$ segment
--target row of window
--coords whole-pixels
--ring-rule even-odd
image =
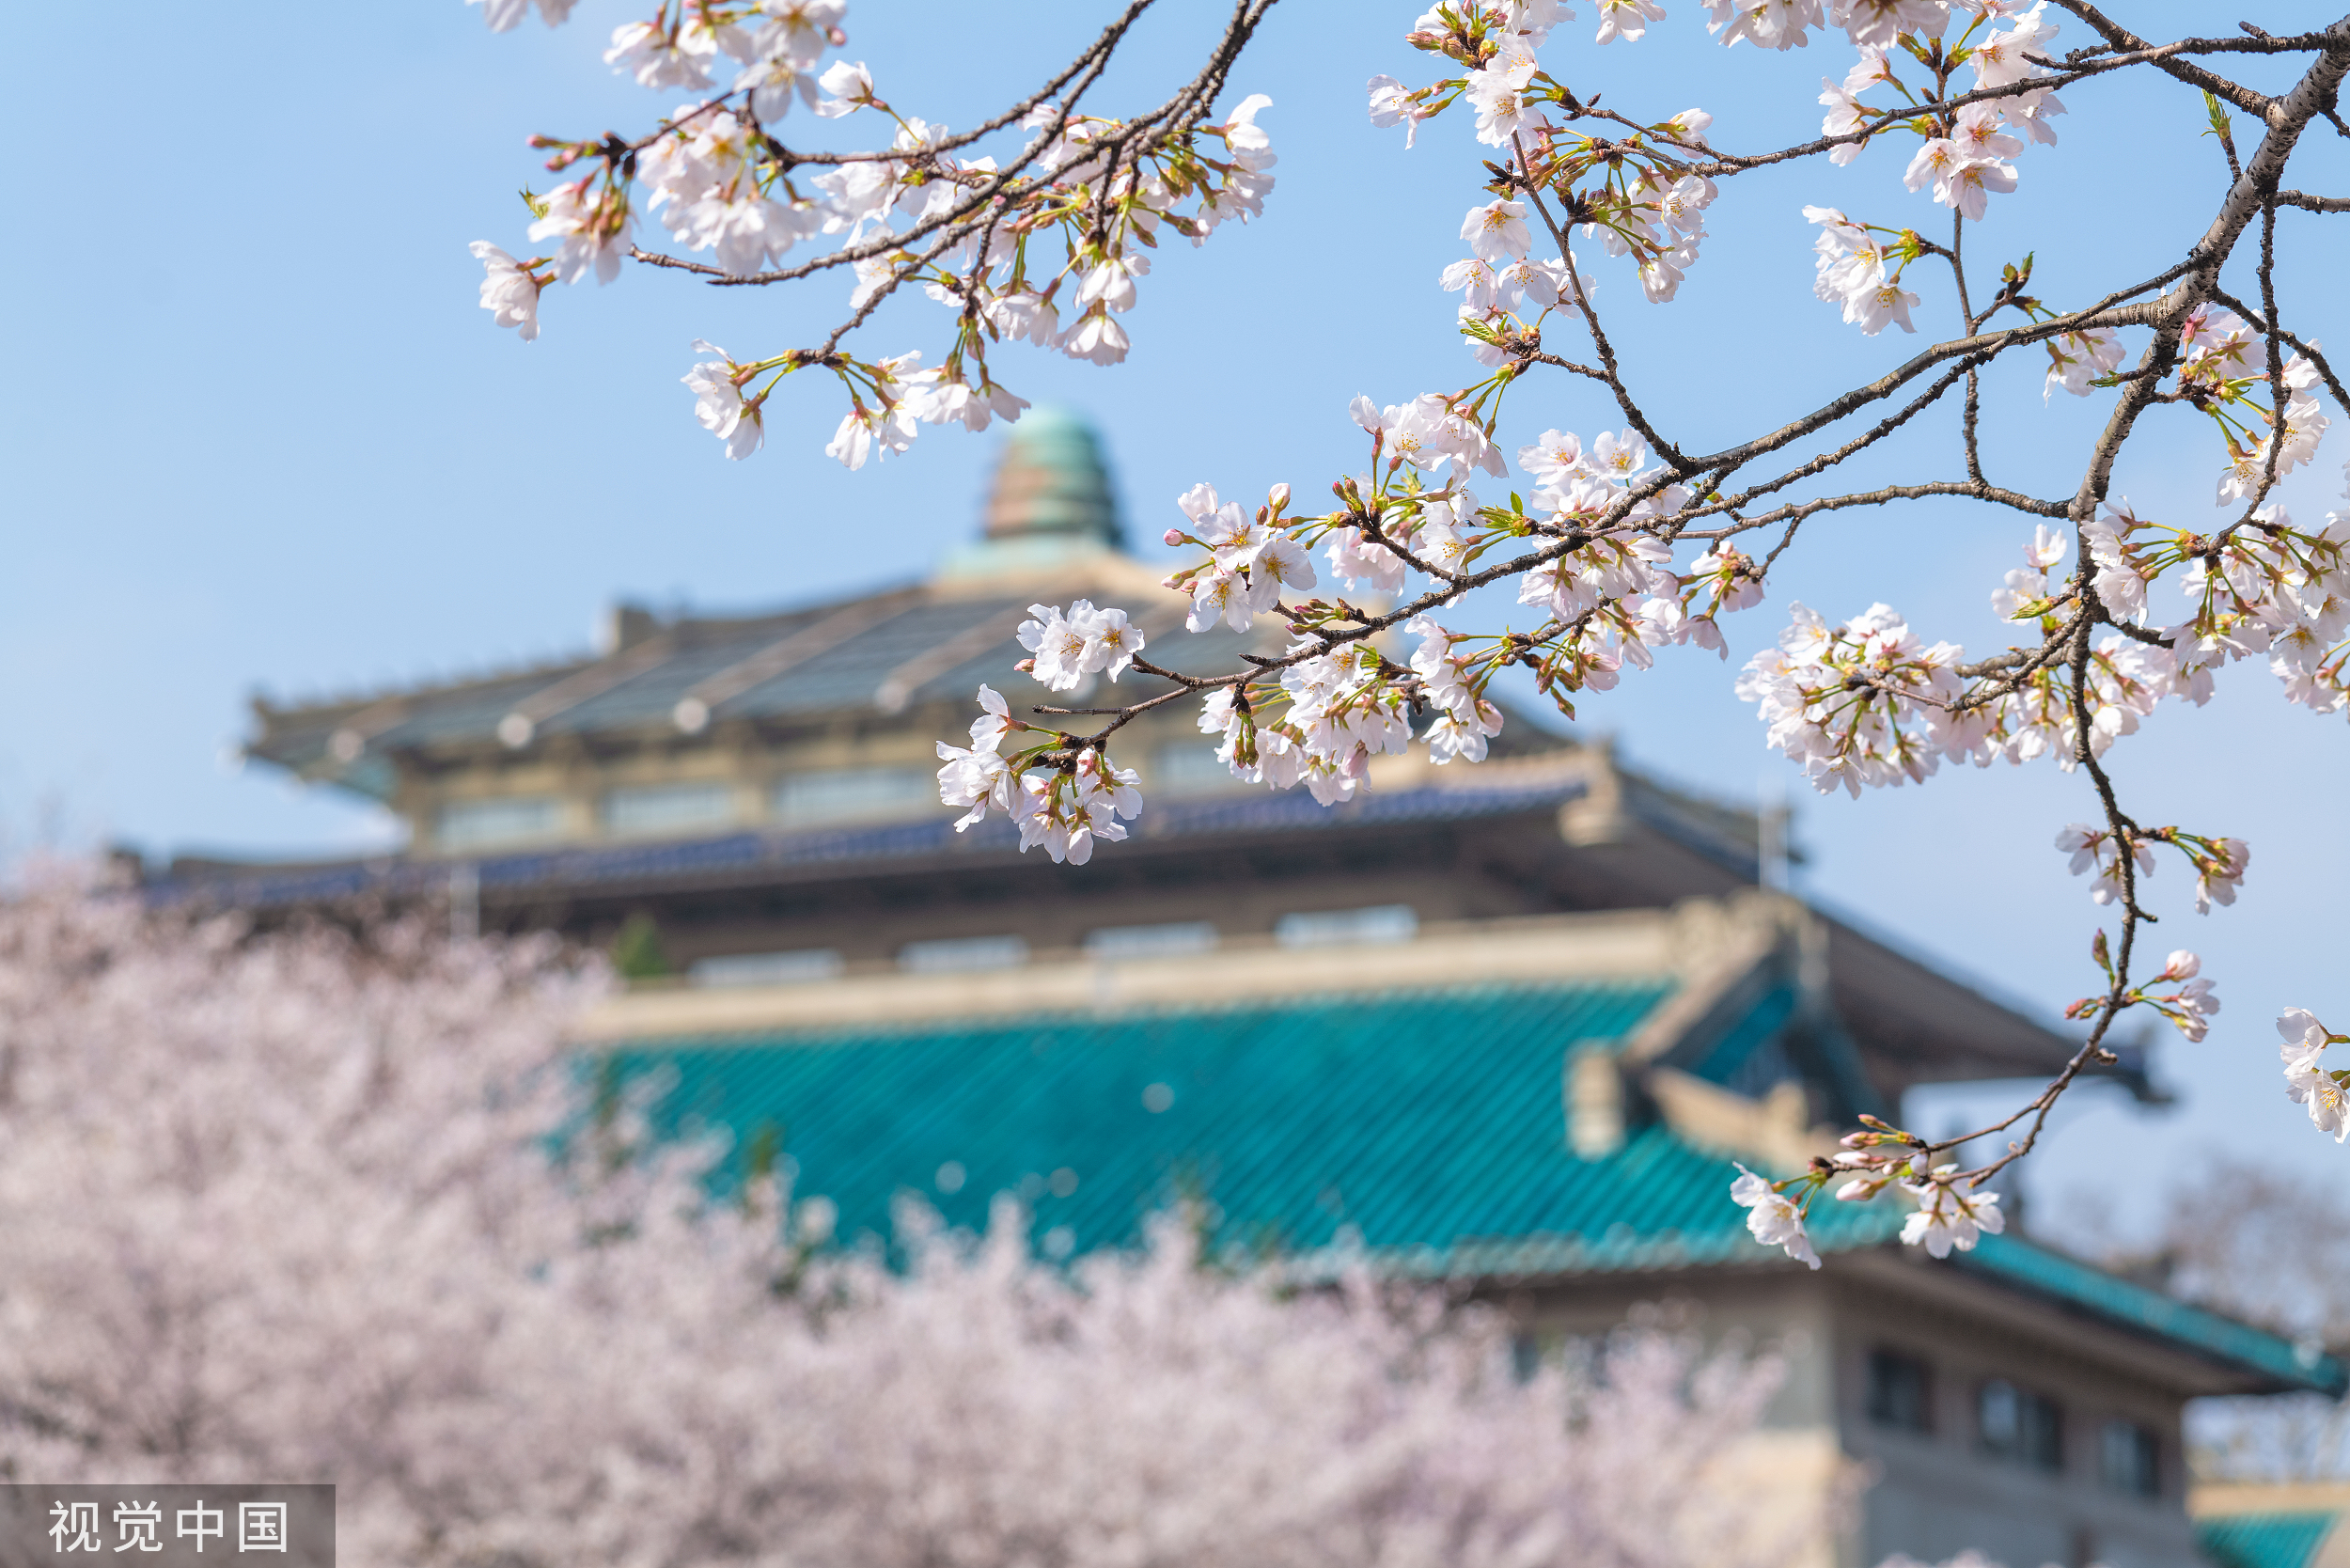
[[[870,767],[824,770],[790,776],[766,792],[762,820],[789,829],[914,818],[939,807],[934,772],[919,767]],[[617,788],[603,793],[597,806],[602,830],[619,837],[651,837],[723,829],[745,821],[743,797],[733,785],[723,781],[669,783]],[[535,795],[453,802],[442,808],[434,824],[435,839],[442,848],[458,851],[551,841],[566,832],[564,800],[555,795]],[[1169,745],[1154,754],[1145,778],[1154,793],[1186,795],[1241,787],[1204,742]]]
[[[2064,1410],[2054,1397],[1997,1378],[1982,1382],[1974,1389],[1974,1441],[1985,1455],[2051,1473],[2066,1469]],[[1866,1393],[1867,1415],[1878,1425],[1927,1435],[1935,1429],[1933,1373],[1925,1360],[1881,1348],[1869,1356]],[[2161,1493],[2159,1435],[2140,1423],[2117,1417],[2101,1422],[2098,1431],[2099,1480],[2112,1491],[2152,1497]]]
[[[1277,919],[1273,933],[1279,945],[1293,948],[1409,941],[1418,932],[1418,917],[1410,905],[1386,905],[1359,909],[1292,913]],[[697,986],[733,986],[807,983],[834,978],[845,967],[841,953],[829,948],[704,958],[690,965],[689,980]],[[1175,956],[1213,950],[1220,938],[1211,921],[1099,928],[1088,934],[1082,946],[1088,956],[1104,963]],[[1029,958],[1028,943],[1016,933],[913,942],[901,949],[896,958],[900,968],[916,973],[966,972],[1019,966]]]
[[[908,818],[937,805],[935,778],[930,772],[910,768],[831,769],[781,779],[765,796],[766,818],[787,828]],[[714,780],[618,788],[605,792],[597,806],[603,830],[619,837],[654,837],[729,827],[744,820],[742,796],[732,784]],[[566,833],[564,801],[557,796],[514,796],[448,803],[440,810],[435,825],[436,841],[445,849],[462,850],[552,840]]]

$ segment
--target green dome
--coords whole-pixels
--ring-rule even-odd
[[[1073,412],[1052,407],[1031,408],[1013,425],[984,509],[984,533],[991,541],[1034,536],[1078,536],[1117,548],[1122,544],[1121,530],[1098,438],[1089,424]]]

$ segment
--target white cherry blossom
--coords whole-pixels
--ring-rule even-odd
[[[871,74],[863,62],[837,61],[823,71],[817,82],[824,97],[813,106],[813,113],[825,118],[841,118],[863,108],[879,104]]]
[[[1740,1165],[1740,1175],[1733,1183],[1730,1193],[1734,1202],[1748,1209],[1747,1228],[1759,1244],[1781,1247],[1788,1256],[1816,1270],[1822,1263],[1808,1236],[1803,1217],[1796,1206],[1763,1179]]]
[[[554,261],[556,273],[566,283],[577,283],[592,271],[600,284],[614,280],[629,245],[633,219],[624,198],[606,189],[589,189],[593,181],[586,178],[556,186],[543,199],[544,212],[526,231],[533,241],[555,239],[560,241]]]
[[[521,340],[531,341],[539,336],[538,303],[543,281],[504,250],[485,241],[471,243],[470,252],[484,264],[485,276],[480,288],[480,307],[492,312],[496,326],[516,328]]]
[[[1906,1245],[1921,1246],[1935,1259],[1947,1257],[1951,1250],[1972,1250],[1982,1233],[2000,1233],[2006,1218],[1999,1207],[1999,1192],[1981,1189],[1961,1193],[1955,1165],[1935,1166],[1928,1180],[1902,1183],[1902,1189],[1919,1205],[1904,1221],[1902,1238]]]
[[[519,24],[535,8],[548,27],[561,25],[578,0],[486,0],[485,19],[491,31],[497,32],[509,31]],[[464,0],[468,6],[484,4],[485,0]]]

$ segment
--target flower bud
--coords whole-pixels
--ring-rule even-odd
[[[1177,546],[1184,541],[1185,536],[1180,528],[1169,527],[1163,536],[1163,542],[1168,546]]]
[[[1291,499],[1291,488],[1287,482],[1274,484],[1269,494],[1269,502],[1272,509],[1277,512],[1285,509]]]

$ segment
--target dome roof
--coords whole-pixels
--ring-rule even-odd
[[[1122,546],[1122,533],[1098,437],[1087,420],[1071,411],[1048,406],[1030,409],[1012,427],[990,491],[983,514],[985,537],[992,541],[1036,536],[1077,536],[1115,548]]]

